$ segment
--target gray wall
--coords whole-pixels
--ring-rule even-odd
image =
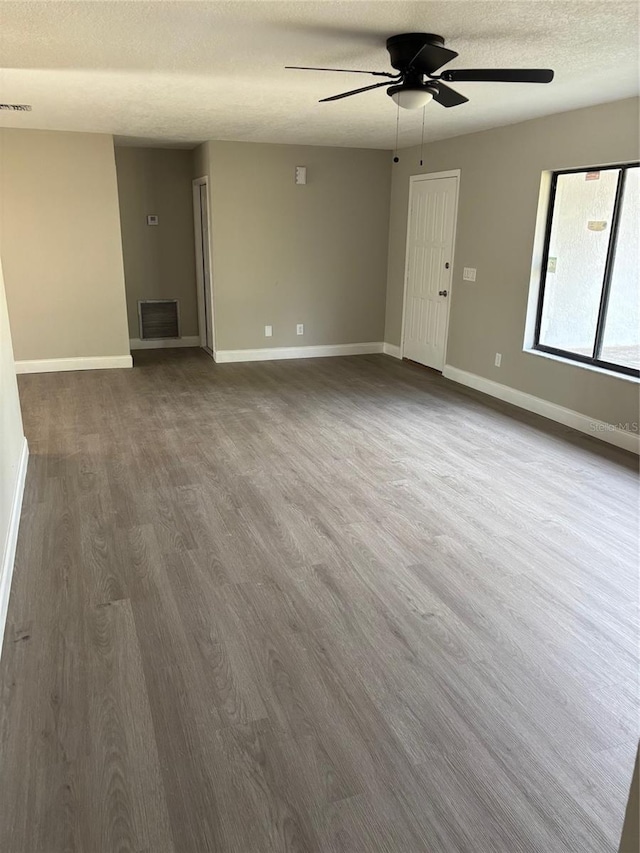
[[[613,424],[638,421],[638,385],[630,381],[523,352],[523,343],[541,176],[542,171],[633,160],[638,158],[638,99],[628,99],[426,145],[424,167],[419,167],[419,148],[401,151],[400,163],[393,167],[385,340],[396,345],[400,343],[409,180],[409,175],[461,169],[461,182],[450,322],[446,363]],[[476,283],[462,281],[463,266],[478,268]],[[495,351],[502,352],[502,367],[494,367]]]
[[[138,300],[179,298],[180,302],[181,331],[183,336],[193,336],[198,334],[195,268],[192,185],[192,152],[186,150],[151,148],[117,147],[115,153],[116,159],[129,330],[130,338],[139,338]],[[158,214],[159,226],[147,226],[146,221],[147,214]]]
[[[192,179],[203,177],[209,175],[209,147],[208,143],[204,143],[192,150]]]
[[[113,141],[111,135],[4,129],[0,131],[0,245],[15,359],[24,360],[129,355],[122,252]]]
[[[217,349],[221,350],[383,341],[390,187],[389,153],[384,151],[226,142],[209,142],[194,153],[194,172],[208,167],[210,174],[213,282]],[[294,185],[295,165],[307,166],[307,185]],[[264,338],[264,324],[273,325],[273,338]],[[305,323],[304,337],[296,336],[296,323]]]

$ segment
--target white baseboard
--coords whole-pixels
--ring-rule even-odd
[[[56,372],[124,368],[129,368],[133,366],[131,355],[123,355],[121,356],[105,356],[32,360],[15,361],[16,374]]]
[[[382,342],[346,344],[291,347],[279,347],[255,349],[231,350],[216,350],[214,357],[217,363],[256,361],[290,359],[301,359],[321,357],[350,356],[349,355],[382,353],[383,349]]]
[[[177,348],[184,347],[200,347],[200,336],[185,336],[180,338],[142,340],[144,339],[129,339],[130,350],[151,349]]]
[[[446,378],[527,410],[629,451],[640,454],[640,434],[594,418],[521,391],[449,365],[445,365],[442,375]]]
[[[400,346],[395,345],[385,342],[383,345],[383,352],[386,354],[398,359],[402,358]]]
[[[16,477],[7,533],[0,568],[0,651],[1,653],[7,614],[16,550],[24,489],[29,455],[27,439],[24,439]]]

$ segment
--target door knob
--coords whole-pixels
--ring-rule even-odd
[[[448,295],[448,291],[446,290],[441,290],[438,292],[440,296],[446,297]]]

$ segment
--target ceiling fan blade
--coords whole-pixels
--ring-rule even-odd
[[[373,85],[361,88],[336,95],[323,99],[319,101],[320,103],[324,102],[333,101],[348,97],[359,93],[364,92],[381,87],[389,86],[389,83],[385,82],[381,82]]]
[[[444,65],[457,57],[458,53],[436,44],[425,43],[415,55],[408,66],[424,74],[432,74]]]
[[[285,70],[303,70],[326,71],[348,73],[358,73],[378,76],[382,76],[394,79],[399,78],[401,74],[393,74],[386,72],[369,71],[350,69],[323,68],[295,66],[285,66]]]
[[[469,99],[451,88],[438,81],[437,86],[438,92],[433,94],[433,99],[444,107],[453,107],[468,102]]]
[[[549,69],[452,69],[442,73],[441,79],[451,82],[511,82],[534,83],[550,83],[554,77],[554,71]]]

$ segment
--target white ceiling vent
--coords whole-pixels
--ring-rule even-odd
[[[32,106],[28,104],[0,104],[0,110],[20,112],[27,112],[32,111]]]
[[[138,302],[140,336],[141,340],[175,338],[180,338],[180,327],[179,304],[178,299],[167,299],[163,300],[144,300]]]

